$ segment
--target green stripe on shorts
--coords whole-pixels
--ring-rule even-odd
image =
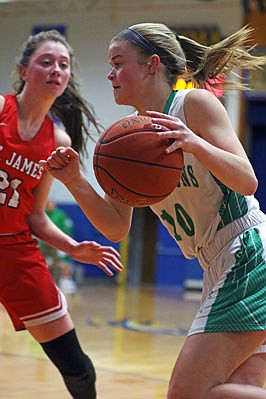
[[[241,247],[235,254],[236,263],[228,274],[223,285],[219,290],[208,316],[204,331],[206,332],[241,331],[251,331],[266,330],[266,264],[263,258],[263,246],[258,229],[254,228],[242,234],[241,241]]]

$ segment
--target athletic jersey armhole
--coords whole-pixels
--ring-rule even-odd
[[[170,94],[167,100],[164,108],[163,113],[168,114],[174,99],[177,92],[177,90],[173,90]]]

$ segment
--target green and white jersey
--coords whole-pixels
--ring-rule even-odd
[[[242,217],[252,210],[258,210],[259,206],[258,201],[252,196],[244,196],[232,191],[212,175],[209,170],[198,161],[195,156],[189,153],[184,153],[184,166],[181,179],[177,187],[167,198],[160,202],[151,206],[152,211],[157,215],[173,237],[177,242],[185,257],[190,258],[197,257],[199,250],[207,246],[214,238],[217,232],[225,226]],[[186,120],[184,112],[184,101],[185,97],[190,90],[180,90],[171,98],[172,102],[168,104],[169,112],[166,108],[165,112],[181,119],[186,125]]]

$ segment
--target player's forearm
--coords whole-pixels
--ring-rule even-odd
[[[66,184],[67,189],[69,190],[89,220],[94,226],[98,230],[108,239],[115,242],[120,241],[128,232],[131,216],[131,210],[126,207],[113,206],[112,204],[108,202],[96,192],[82,174],[78,178]]]
[[[40,240],[55,248],[64,252],[71,256],[73,249],[77,243],[74,239],[63,232],[48,218],[46,214],[31,214],[28,218],[28,222],[33,235],[34,235]]]

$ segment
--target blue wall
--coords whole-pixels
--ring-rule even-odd
[[[259,200],[261,208],[266,213],[266,172],[265,174],[266,166],[266,162],[265,158],[266,152],[266,101],[250,101],[248,109],[248,125],[250,126],[251,136],[252,137],[251,144],[250,158],[259,182],[258,190],[254,196]]]
[[[119,244],[111,242],[104,237],[88,220],[78,205],[74,204],[66,204],[58,203],[58,208],[64,210],[73,221],[73,238],[80,242],[86,240],[91,241],[95,241],[102,245],[112,246],[118,250],[119,250]],[[84,264],[84,276],[106,276],[106,274],[100,269],[97,266]]]
[[[159,285],[172,285],[184,288],[187,280],[191,280],[202,281],[203,271],[196,259],[191,260],[184,257],[176,242],[170,235],[165,227],[160,223],[158,223],[158,232],[156,250],[156,271],[155,273],[156,279],[155,283]]]

